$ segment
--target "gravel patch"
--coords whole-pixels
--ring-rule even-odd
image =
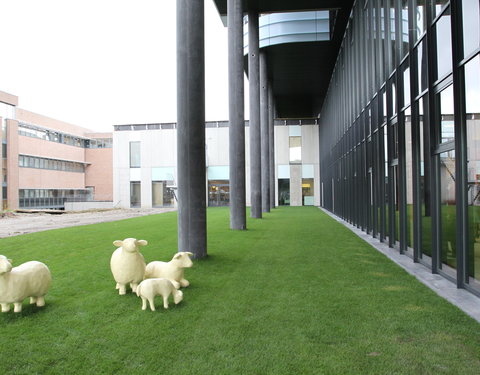
[[[8,213],[8,215],[0,216],[0,238],[53,229],[104,222],[108,222],[149,215],[173,211],[177,208],[143,208],[141,209],[125,209],[97,210],[77,212],[64,212],[60,214],[40,213]]]

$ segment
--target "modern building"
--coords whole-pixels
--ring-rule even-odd
[[[18,107],[18,97],[0,91],[0,110],[2,149],[2,209],[64,209],[69,205],[73,209],[73,202],[84,202],[81,208],[112,207],[112,133],[96,133],[91,130],[70,124],[28,111]]]
[[[277,118],[318,117],[319,136],[320,198],[321,206],[427,268],[475,294],[480,295],[480,165],[479,160],[480,132],[480,13],[478,0],[449,1],[445,0],[378,0],[332,1],[327,0],[265,1],[214,0],[220,15],[224,21],[228,20],[231,64],[240,52],[236,38],[240,28],[235,20],[248,14],[249,34],[255,34],[248,43],[248,66],[251,93],[256,76],[249,73],[256,54],[265,55],[268,83],[271,88]],[[238,87],[239,81],[232,78],[229,86]],[[324,30],[325,18],[328,17],[328,30]],[[313,29],[322,34],[314,36]],[[270,30],[262,35],[262,28]]]
[[[115,207],[167,207],[176,206],[177,172],[177,156],[176,143],[177,125],[173,123],[156,124],[114,125],[113,144],[113,191]],[[275,122],[275,153],[276,182],[275,187],[276,201],[278,205],[320,205],[318,127],[315,119],[298,119],[286,121],[279,120]],[[208,206],[228,206],[230,202],[229,130],[229,121],[205,122],[206,156],[206,186]],[[246,121],[245,133],[248,141],[249,126]],[[247,197],[250,192],[247,186]],[[246,204],[251,205],[248,198]]]

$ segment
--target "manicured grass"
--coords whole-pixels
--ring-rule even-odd
[[[185,272],[192,285],[184,290],[184,302],[165,311],[161,307],[161,298],[157,300],[157,311],[141,311],[141,300],[132,294],[118,296],[109,268],[109,260],[114,248],[112,241],[129,237],[148,240],[151,244],[141,249],[147,261],[170,259],[176,250],[176,212],[115,222],[43,232],[0,240],[0,253],[12,258],[16,264],[33,259],[48,263],[54,278],[51,291],[46,298],[46,307],[41,309],[25,304],[23,313],[0,314],[0,374],[366,374],[447,374],[478,375],[480,371],[480,325],[462,312],[439,297],[342,226],[314,207],[285,207],[275,209],[261,220],[249,220],[247,232],[228,230],[228,208],[209,209],[209,257]]]

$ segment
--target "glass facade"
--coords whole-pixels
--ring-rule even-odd
[[[139,181],[131,181],[130,184],[130,205],[132,208],[136,208],[141,207],[141,182]]]
[[[175,196],[174,191],[171,187],[173,185],[173,181],[152,181],[152,207],[173,207],[174,201]]]
[[[40,209],[56,209],[63,210],[65,207],[65,202],[71,202],[80,201],[78,202],[91,201],[93,198],[93,189],[85,189],[19,189],[19,208]]]
[[[321,203],[325,208],[381,240],[401,253],[407,253],[417,261],[473,292],[480,295],[480,211],[476,211],[480,202],[480,8],[478,0],[456,2],[445,0],[364,0],[355,2],[323,107],[320,122]]]
[[[30,168],[42,169],[63,171],[70,172],[85,173],[85,165],[84,163],[53,159],[45,158],[23,155],[19,155],[19,167]]]
[[[112,138],[90,139],[80,137],[48,129],[35,125],[22,122],[19,122],[18,127],[18,134],[24,136],[55,142],[77,147],[86,148],[112,148]]]

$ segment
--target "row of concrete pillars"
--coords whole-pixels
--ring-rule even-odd
[[[207,255],[205,160],[205,78],[204,39],[204,0],[177,0],[177,157],[178,179],[178,251],[192,251],[197,259]],[[261,218],[263,212],[269,212],[275,205],[274,164],[273,96],[268,77],[266,54],[259,49],[259,12],[249,11],[248,16],[249,53],[248,58],[250,117],[249,125],[251,213],[251,218]],[[230,184],[230,229],[246,230],[246,177],[245,154],[244,99],[243,10],[243,0],[228,0],[228,52],[229,74],[229,134]]]

